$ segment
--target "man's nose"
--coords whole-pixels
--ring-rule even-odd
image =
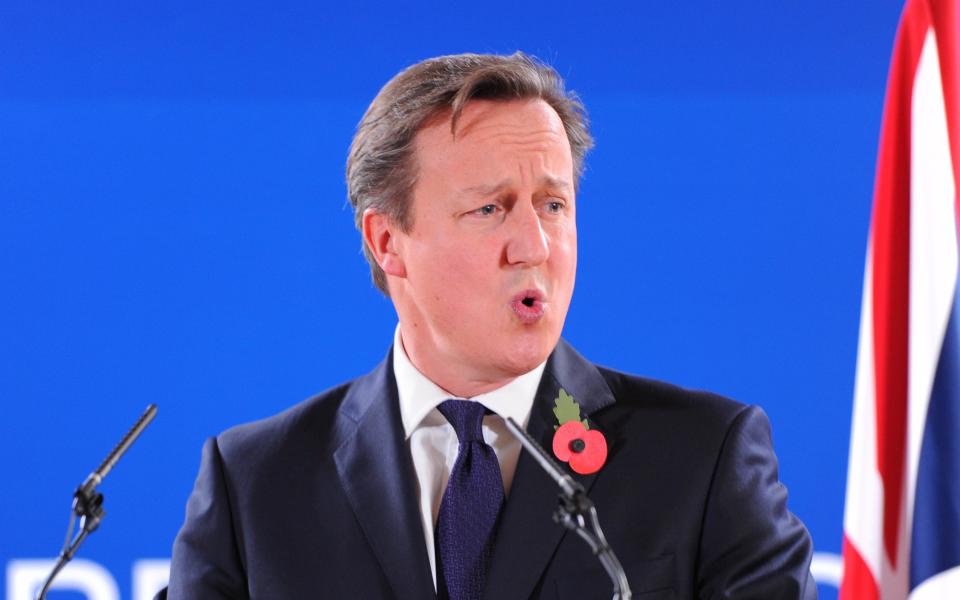
[[[506,250],[506,259],[509,265],[517,265],[536,266],[546,261],[549,256],[549,243],[542,226],[539,213],[531,203],[517,203],[508,218],[511,222],[510,235]]]

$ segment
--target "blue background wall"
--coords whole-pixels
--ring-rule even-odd
[[[578,285],[564,335],[596,362],[761,404],[769,412],[792,509],[809,525],[818,551],[839,553],[860,298],[876,150],[886,73],[901,2],[571,3],[485,3],[470,7],[423,1],[388,8],[366,3],[163,3],[163,7],[97,2],[70,3],[0,0],[0,448],[5,465],[0,511],[5,518],[0,560],[54,556],[62,540],[72,489],[92,470],[149,402],[159,403],[159,418],[102,486],[109,516],[80,554],[107,566],[128,598],[133,560],[168,556],[196,472],[202,440],[231,425],[266,416],[375,365],[388,349],[396,316],[370,283],[345,198],[342,167],[354,126],[379,87],[399,69],[426,56],[465,51],[530,52],[553,64],[590,109],[596,141],[578,201],[581,246]]]

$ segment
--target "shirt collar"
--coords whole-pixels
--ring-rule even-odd
[[[416,430],[431,411],[443,401],[456,397],[442,389],[418,370],[412,363],[404,350],[398,325],[395,331],[393,350],[393,368],[397,385],[401,416],[406,440]],[[504,418],[510,417],[523,427],[527,425],[535,396],[546,364],[546,360],[534,369],[516,378],[509,383],[493,391],[476,396],[469,399],[481,403],[488,409]]]

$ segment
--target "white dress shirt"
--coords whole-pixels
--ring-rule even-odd
[[[393,356],[393,368],[397,385],[401,417],[416,474],[419,506],[430,565],[436,589],[436,563],[434,543],[434,529],[444,491],[457,456],[459,443],[454,429],[436,407],[447,399],[463,399],[446,392],[415,368],[403,349],[399,325],[395,333]],[[527,426],[534,399],[546,362],[496,390],[467,399],[481,403],[494,414],[484,416],[482,427],[483,440],[495,450],[503,480],[504,492],[508,495],[522,445],[507,430],[503,419],[510,417],[523,426]]]

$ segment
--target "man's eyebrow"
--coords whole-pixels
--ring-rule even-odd
[[[510,185],[510,183],[507,179],[496,184],[482,184],[463,188],[458,192],[462,195],[469,195],[483,197],[494,195],[502,191]]]
[[[511,180],[504,180],[495,184],[482,184],[463,188],[458,192],[462,195],[469,195],[483,197],[495,195],[510,187],[512,184]],[[548,176],[542,176],[538,182],[539,186],[551,189],[569,190],[573,187],[567,179]]]

